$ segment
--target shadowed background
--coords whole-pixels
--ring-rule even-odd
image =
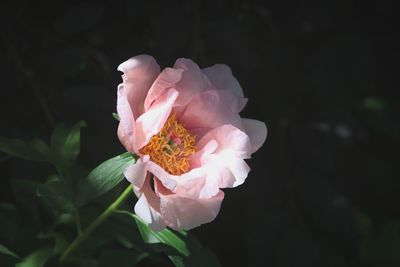
[[[0,112],[2,136],[30,139],[37,136],[48,140],[51,131],[57,122],[74,123],[83,119],[89,126],[82,131],[82,150],[80,159],[86,167],[93,167],[105,160],[124,151],[116,135],[117,123],[110,114],[116,110],[116,89],[122,78],[115,68],[129,57],[144,53],[154,56],[162,68],[171,66],[178,57],[192,58],[202,68],[221,62],[230,66],[250,101],[241,116],[265,121],[269,130],[266,144],[248,161],[252,169],[246,183],[235,189],[227,190],[220,214],[215,221],[192,231],[204,244],[215,252],[223,266],[311,266],[400,266],[400,192],[398,154],[400,147],[400,131],[398,119],[399,99],[395,93],[399,86],[398,63],[400,58],[397,23],[399,19],[396,1],[307,0],[297,4],[290,1],[152,1],[106,1],[102,3],[73,1],[48,4],[17,0],[0,7],[1,42],[0,47],[1,98]],[[29,163],[10,159],[0,163],[0,198],[4,201],[15,201],[11,189],[12,179],[36,177],[42,173]]]

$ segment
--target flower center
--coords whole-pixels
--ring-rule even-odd
[[[140,150],[140,153],[144,155],[149,155],[150,159],[172,175],[180,175],[190,170],[189,156],[196,152],[195,141],[195,136],[188,131],[182,124],[177,121],[173,113],[167,120],[160,132],[152,137],[147,145]]]

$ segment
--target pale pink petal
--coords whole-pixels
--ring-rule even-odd
[[[231,176],[233,175],[228,172],[230,171],[223,165],[223,163],[219,156],[214,155],[209,155],[203,158],[203,167],[207,173],[204,179],[204,183],[202,187],[198,192],[198,198],[209,198],[214,196],[218,193],[220,188],[219,184],[222,177],[223,174],[226,181],[227,177],[224,176]],[[233,176],[230,180],[234,181]]]
[[[125,131],[123,130],[122,125],[123,124],[119,123],[117,131],[117,135],[119,139],[122,144],[126,149],[126,150],[130,152],[134,152],[133,140],[132,141],[132,143],[130,139],[126,134],[125,136]]]
[[[159,181],[165,188],[183,197],[195,199],[199,197],[199,193],[205,182],[206,173],[204,168],[194,168],[190,170],[190,171],[178,176],[176,175],[172,175],[165,171],[165,170],[155,163],[150,161],[148,165],[148,172],[152,173]]]
[[[193,198],[208,198],[216,195],[219,191],[219,179],[221,170],[223,169],[222,162],[219,161],[219,157],[212,154],[218,147],[217,141],[213,140],[209,140],[209,142],[193,155],[191,157],[191,166],[199,169],[203,171],[204,175],[197,177],[197,181],[188,182],[182,179],[180,180],[176,189],[176,192],[182,196]]]
[[[198,192],[198,198],[208,198],[213,196],[217,194],[220,188],[230,188],[235,186],[235,184],[239,184],[239,180],[242,183],[240,179],[244,179],[241,177],[236,177],[229,168],[229,164],[226,160],[222,155],[216,155],[212,154],[204,157],[203,160],[203,168],[206,170],[207,174],[205,177],[205,182],[202,187]],[[237,158],[234,159],[237,160]]]
[[[250,170],[247,164],[244,160],[231,155],[224,155],[210,155],[205,158],[203,167],[207,172],[205,179],[205,181],[199,191],[197,191],[199,198],[208,198],[213,196],[218,193],[220,188],[230,188],[238,186],[242,184],[246,179]]]
[[[156,62],[154,58],[148,55],[140,55],[129,59],[118,66],[118,70],[123,72],[123,84],[125,88],[128,100],[130,104],[134,117],[136,118],[143,112],[144,106],[144,101],[149,89],[156,78],[160,72],[160,67]]]
[[[185,180],[181,179],[177,185],[174,191],[174,193],[180,196],[181,197],[192,199],[198,199],[200,196],[200,192],[202,188],[203,188],[206,181],[206,174],[204,170],[205,169],[200,168],[192,170],[189,174],[191,175],[186,175]]]
[[[224,188],[235,187],[243,183],[247,177],[250,169],[243,159],[250,157],[251,144],[248,136],[242,131],[231,125],[224,125],[212,130],[203,137],[198,143],[199,148],[207,147],[210,142],[215,142],[219,145],[211,154],[207,153],[203,154],[201,159],[202,167],[207,173],[204,185],[199,192],[199,198],[206,198],[212,196],[216,193],[219,188]]]
[[[175,105],[178,106],[185,106],[192,98],[192,97],[201,92],[207,90],[212,89],[209,81],[203,73],[197,64],[192,61],[192,60],[184,58],[180,58],[174,63],[174,68],[183,70],[182,78],[177,84],[176,88],[180,95]]]
[[[158,133],[162,128],[164,124],[169,116],[171,112],[172,107],[175,101],[178,96],[178,93],[175,89],[171,88],[156,100],[147,111],[140,116],[136,121],[136,133],[137,137],[135,145],[135,149],[138,150],[148,143],[152,136]]]
[[[258,121],[259,120],[247,119],[242,119],[242,123],[245,131],[248,136],[249,136],[252,148],[250,153],[253,153],[259,149],[265,141],[267,136],[267,128],[264,122]]]
[[[243,159],[239,158],[230,151],[224,151],[226,152],[219,155],[225,162],[225,166],[227,166],[230,172],[221,173],[219,184],[219,188],[229,188],[238,186],[243,184],[248,175],[250,168],[246,162]],[[232,179],[234,176],[234,180]]]
[[[135,206],[135,213],[144,221],[149,225],[151,229],[155,231],[159,231],[165,228],[166,226],[162,218],[160,211],[160,200],[155,194],[150,185],[150,179],[151,178],[147,177],[140,192],[139,198]],[[134,190],[136,194],[138,190]]]
[[[158,75],[160,68],[156,61],[155,60],[152,56],[143,54],[144,55],[139,55],[131,58],[122,63],[118,66],[117,70],[122,72],[125,73],[124,78],[129,81],[133,80],[137,78],[143,78],[138,76],[137,74],[141,74],[146,76],[151,75]]]
[[[162,168],[157,164],[151,161],[148,164],[148,171],[154,175],[156,177],[164,184],[164,186],[171,190],[174,190],[180,177],[181,176],[178,176],[172,175],[168,173]]]
[[[247,134],[232,125],[222,125],[212,130],[205,134],[201,140],[199,140],[197,144],[198,148],[203,148],[210,140],[214,140],[218,143],[218,147],[214,153],[217,154],[222,151],[227,150],[232,151],[236,157],[243,158],[249,158],[251,153],[251,149],[252,149],[249,137]]]
[[[157,231],[163,230],[166,226],[162,219],[161,214],[154,209],[154,208],[150,206],[148,202],[145,194],[142,194],[142,195],[138,200],[136,204],[134,209],[136,214],[137,215],[145,222],[147,223],[152,230]]]
[[[240,105],[238,98],[227,90],[209,90],[201,93],[192,98],[179,118],[187,128],[205,128],[212,129],[225,124],[231,124],[241,128],[241,120],[237,110]]]
[[[202,70],[215,87],[222,90],[230,90],[236,94],[237,96],[242,97],[244,96],[243,91],[239,83],[236,78],[232,75],[232,72],[229,66],[222,64],[216,64],[216,65],[206,68]]]
[[[118,128],[118,136],[121,142],[129,152],[134,152],[135,134],[134,116],[133,116],[130,105],[128,101],[127,96],[125,89],[123,85],[118,85],[117,102],[117,110],[120,120]]]
[[[149,160],[149,157],[150,156],[146,155],[141,158],[138,159],[135,164],[133,164],[127,167],[124,172],[124,175],[129,182],[135,186],[140,188],[142,187],[146,177],[147,171],[147,164]]]
[[[162,190],[158,184],[156,189],[159,193],[160,197],[160,209],[162,217],[167,226],[171,227],[172,229],[179,230],[183,229],[188,230],[201,225],[202,224],[210,222],[215,219],[220,209],[221,203],[224,197],[224,193],[221,191],[213,197],[205,199],[198,199],[196,200],[182,197],[176,194],[171,193],[166,190]]]
[[[181,69],[165,68],[160,74],[154,82],[151,87],[145,99],[144,106],[145,110],[148,110],[152,103],[159,97],[169,89],[171,88],[175,88],[176,87],[176,83],[181,80],[183,70]]]
[[[190,157],[190,164],[191,168],[198,168],[202,166],[202,159],[205,155],[209,155],[215,151],[217,149],[218,145],[217,141],[216,141],[212,139],[210,140],[206,140],[208,141],[204,146],[204,144],[200,147],[198,144],[197,146],[199,150]]]

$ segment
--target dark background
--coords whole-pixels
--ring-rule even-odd
[[[193,58],[202,68],[222,62],[230,66],[250,101],[241,116],[263,120],[268,126],[268,140],[249,162],[252,170],[245,184],[227,191],[220,214],[215,221],[192,231],[203,243],[214,251],[224,266],[352,266],[400,266],[400,192],[398,154],[400,149],[399,100],[396,92],[399,88],[399,48],[398,31],[399,11],[395,0],[369,1],[355,0],[257,1],[123,1],[93,2],[69,1],[51,4],[38,1],[17,0],[1,4],[0,13],[1,40],[0,47],[0,100],[1,135],[26,139],[40,137],[48,140],[51,131],[57,122],[74,123],[83,119],[89,126],[83,130],[81,160],[86,167],[93,167],[108,158],[124,151],[116,136],[117,123],[112,117],[116,104],[116,88],[121,79],[116,67],[131,56],[143,53],[153,55],[162,67],[171,66],[178,57]],[[2,200],[13,201],[14,197],[9,191],[12,178],[37,176],[32,165],[8,159],[0,164],[0,191]]]

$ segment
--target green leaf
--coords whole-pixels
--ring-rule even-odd
[[[51,137],[51,146],[54,151],[63,159],[70,161],[75,160],[79,154],[80,150],[80,129],[86,126],[86,124],[83,120],[71,127],[64,124],[59,124],[54,130]]]
[[[38,186],[36,192],[37,196],[43,198],[45,204],[52,208],[51,209],[59,214],[64,213],[72,212],[75,208],[73,202],[73,196],[71,192],[69,192],[68,188],[63,180],[60,180],[58,176],[51,176],[45,183]]]
[[[212,251],[203,247],[195,237],[184,231],[176,232],[167,229],[157,232],[150,229],[148,225],[144,222],[136,215],[127,211],[118,211],[118,213],[124,214],[129,216],[135,220],[143,239],[147,243],[161,243],[173,248],[177,253],[166,252],[176,267],[182,267],[186,266],[195,267],[200,267],[204,266],[213,267],[219,267],[221,266],[218,260]]]
[[[130,249],[136,250],[138,252],[144,252],[145,246],[143,240],[135,227],[132,227],[132,220],[130,217],[116,213],[107,220],[102,226],[102,233],[108,235],[109,235],[123,247]]]
[[[0,150],[8,155],[20,158],[27,160],[36,161],[48,161],[49,157],[46,153],[48,151],[43,144],[45,143],[36,138],[32,143],[28,144],[21,140],[17,139],[13,139],[2,137],[0,135]]]
[[[42,155],[47,161],[52,162],[53,160],[53,154],[51,150],[47,144],[44,141],[37,138],[36,138],[29,142],[29,146]]]
[[[172,247],[181,254],[187,257],[190,253],[184,241],[170,230],[169,229],[165,229],[161,231],[157,232],[150,229],[146,223],[141,220],[138,216],[132,213],[126,212],[126,214],[132,216],[135,220],[143,239],[148,243],[156,243],[157,241]]]
[[[112,113],[113,118],[117,120],[117,121],[121,121],[120,120],[118,113]]]
[[[28,256],[21,262],[17,264],[16,263],[16,267],[42,267],[44,266],[51,255],[52,254],[52,250],[50,249],[43,249],[34,252]]]
[[[21,258],[15,254],[15,253],[11,251],[6,247],[4,245],[0,244],[0,253],[11,256],[18,259]]]
[[[83,205],[87,203],[91,200],[109,191],[119,184],[123,178],[123,171],[130,165],[135,163],[135,159],[133,157],[131,153],[127,152],[112,158],[100,164],[100,165],[90,172],[88,176],[80,182],[78,190],[78,199],[77,201],[78,205]]]
[[[66,129],[62,127],[57,127],[52,136],[52,149],[46,143],[39,139],[34,139],[28,143],[17,139],[12,139],[0,137],[0,151],[6,153],[7,155],[29,160],[47,162],[53,165],[64,180],[70,180],[80,175],[76,173],[78,169],[77,165],[72,164],[71,160],[75,159],[79,152],[80,146],[80,132],[79,128],[84,126],[84,122],[80,122],[73,127],[70,131],[63,131]]]
[[[184,259],[182,257],[178,256],[169,256],[170,260],[173,262],[176,267],[185,267]]]

